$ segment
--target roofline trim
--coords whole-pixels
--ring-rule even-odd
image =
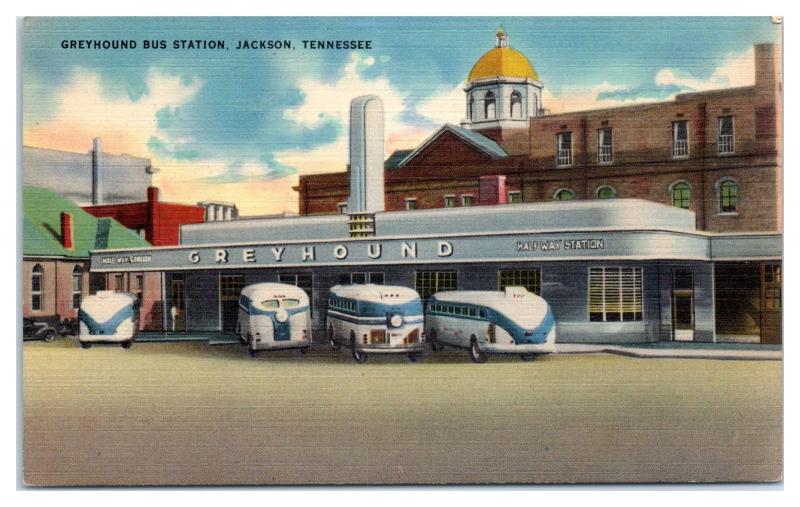
[[[449,123],[446,123],[440,127],[420,145],[398,163],[397,168],[403,167],[412,159],[428,146],[446,130],[448,130],[471,146],[497,160],[505,158],[506,157],[500,157],[474,142],[468,137],[459,131],[457,127]]]

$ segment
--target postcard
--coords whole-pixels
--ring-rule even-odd
[[[647,18],[283,17],[261,18],[31,18],[22,25],[22,255],[21,264],[23,476],[27,486],[511,484],[775,482],[783,479],[782,262],[783,254],[783,25],[780,17]]]

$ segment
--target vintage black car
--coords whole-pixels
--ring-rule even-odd
[[[43,340],[47,342],[52,342],[58,333],[56,328],[55,328],[47,321],[36,320],[29,318],[23,318],[23,340]]]

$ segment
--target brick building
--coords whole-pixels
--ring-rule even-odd
[[[467,118],[458,125],[443,125],[418,147],[390,154],[384,166],[386,211],[483,205],[623,198],[643,199],[693,211],[697,230],[723,234],[771,233],[782,232],[782,85],[780,48],[773,44],[755,45],[755,83],[751,86],[680,94],[670,101],[549,115],[541,101],[539,76],[522,53],[509,47],[505,33],[499,31],[497,46],[481,57],[470,72],[465,89]],[[719,259],[714,263],[715,333],[719,341],[753,341],[772,342],[781,340],[781,262],[756,256],[747,261]],[[298,185],[300,215],[346,213],[349,173],[345,171],[301,176]]]
[[[501,62],[488,67],[483,62],[494,52],[513,49],[499,45],[475,64],[483,74],[471,72],[466,89],[468,118],[460,126],[446,125],[438,129],[417,148],[394,153],[387,161],[385,172],[386,210],[415,209],[493,204],[479,201],[480,176],[505,175],[506,194],[497,198],[511,203],[596,198],[640,198],[690,209],[696,213],[697,229],[712,231],[781,231],[781,195],[782,175],[780,117],[781,107],[780,55],[773,44],[755,45],[755,82],[754,86],[681,94],[671,101],[551,115],[541,108],[529,107],[530,116],[521,121],[513,103],[501,100],[502,93],[476,99],[474,89],[479,85],[514,86],[516,82],[537,91],[529,82],[539,83],[535,71]],[[348,173],[344,172],[301,176],[298,186],[300,215],[343,212],[348,192]],[[492,73],[506,72],[511,76],[497,76]]]
[[[80,207],[49,189],[25,186],[23,198],[23,289],[22,308],[24,317],[54,323],[60,320],[75,318],[82,299],[91,293],[104,289],[109,281],[114,282],[121,280],[128,282],[125,289],[137,295],[140,311],[140,325],[143,329],[162,325],[158,302],[161,298],[160,277],[154,273],[90,273],[89,266],[90,251],[102,248],[126,248],[151,246],[144,240],[112,219],[95,217],[83,211]]]

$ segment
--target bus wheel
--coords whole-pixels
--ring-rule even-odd
[[[522,361],[531,362],[529,361],[534,361],[536,358],[536,354],[530,353],[526,353],[528,354],[521,354],[520,356]]]
[[[486,362],[487,358],[486,354],[481,350],[477,339],[473,336],[471,339],[469,353],[471,360],[475,363],[482,363]]]
[[[91,343],[87,342],[80,342],[81,347],[85,349],[87,349],[91,347]]]
[[[351,336],[351,340],[352,356],[357,363],[364,363],[367,359],[367,354],[364,352],[357,349],[356,341],[355,336]]]
[[[340,347],[338,343],[336,342],[335,337],[334,331],[332,326],[330,326],[328,330],[328,339],[331,346],[334,350],[338,351]]]
[[[124,349],[128,349],[130,348],[132,344],[132,340],[128,340],[121,343],[122,348]]]
[[[302,355],[306,355],[310,349],[311,348],[307,346],[305,347],[301,347],[299,350],[300,354]]]
[[[422,360],[421,356],[416,353],[409,353],[408,356],[409,361],[413,363],[420,361]]]
[[[443,351],[444,347],[437,339],[437,334],[435,330],[431,330],[430,333],[430,339],[431,349],[435,352]]]

